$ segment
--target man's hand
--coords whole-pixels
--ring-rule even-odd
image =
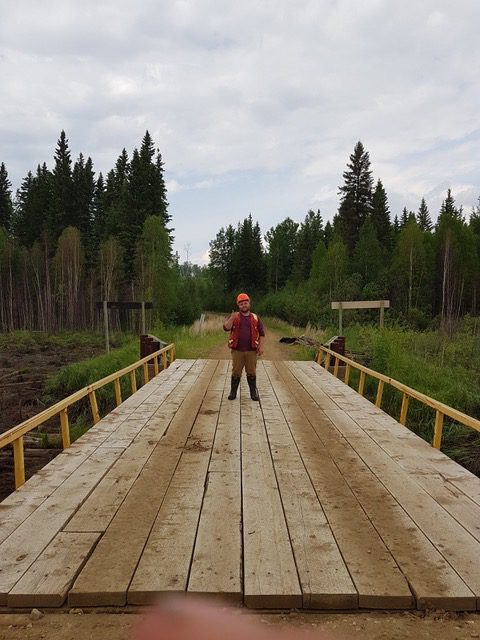
[[[260,345],[257,349],[257,354],[258,356],[262,356],[264,352],[262,345],[261,347]]]
[[[234,311],[232,311],[231,315],[227,318],[223,325],[226,331],[227,330],[231,330],[232,327],[235,319],[236,312]]]

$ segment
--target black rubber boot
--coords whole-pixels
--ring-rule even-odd
[[[260,399],[258,394],[258,390],[256,386],[256,376],[248,376],[247,374],[247,380],[250,390],[250,395],[251,399],[255,401],[259,401]]]
[[[240,378],[239,378],[232,376],[231,379],[231,389],[230,393],[228,397],[229,400],[233,400],[237,398],[236,397],[237,392],[240,382]]]

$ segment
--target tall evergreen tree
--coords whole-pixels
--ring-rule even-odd
[[[11,229],[12,222],[13,208],[11,193],[11,184],[8,178],[8,174],[4,163],[2,162],[0,166],[0,227],[4,227],[7,231]]]
[[[52,205],[50,213],[50,219],[48,223],[48,230],[51,237],[56,240],[64,229],[68,226],[75,226],[75,221],[72,215],[72,166],[71,155],[68,144],[68,140],[64,130],[62,130],[57,145],[54,158],[55,164],[53,171],[52,192]]]
[[[72,218],[74,225],[80,232],[82,236],[82,241],[87,250],[92,239],[93,215],[95,188],[95,181],[92,161],[90,157],[85,161],[81,152],[78,159],[75,163],[72,174],[72,195],[71,206]]]
[[[440,215],[446,214],[451,216],[459,220],[463,220],[463,211],[462,207],[457,208],[455,204],[455,200],[452,195],[450,187],[447,191],[447,195],[441,206]]]
[[[298,282],[308,280],[312,264],[312,259],[313,253],[319,242],[324,240],[323,229],[323,221],[319,210],[316,212],[309,210],[303,222],[300,226],[297,232],[294,260],[294,269],[293,273],[294,279]]]
[[[268,283],[269,288],[275,291],[284,286],[292,273],[294,262],[298,224],[288,217],[284,221],[269,230],[265,236],[268,247],[267,257]]]
[[[422,198],[418,213],[417,214],[417,222],[419,227],[421,231],[429,232],[433,229],[433,225],[427,205],[424,198]]]
[[[340,187],[341,200],[338,215],[338,227],[345,241],[350,252],[352,252],[358,239],[359,230],[372,211],[372,194],[373,180],[370,169],[370,161],[368,152],[364,148],[360,140],[356,145],[353,152],[350,156],[350,161],[347,165],[347,171],[343,172],[344,185]]]
[[[386,192],[380,179],[379,179],[373,194],[371,219],[377,235],[378,239],[384,248],[390,249],[392,240],[392,232],[391,227],[390,214]]]

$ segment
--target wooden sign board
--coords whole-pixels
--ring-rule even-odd
[[[358,309],[381,308],[390,308],[390,300],[378,300],[376,301],[351,301],[331,302],[331,309]]]
[[[384,324],[384,308],[390,308],[390,300],[378,300],[376,301],[339,301],[331,302],[331,309],[338,309],[339,313],[339,334],[341,335],[343,331],[342,316],[343,310],[348,309],[369,309],[380,308],[380,327],[382,328]]]

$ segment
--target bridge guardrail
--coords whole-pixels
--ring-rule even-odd
[[[334,361],[334,367],[333,376],[338,377],[340,362],[345,362],[345,376],[343,382],[348,385],[351,367],[360,371],[360,376],[357,391],[360,395],[364,395],[365,380],[368,375],[378,380],[378,384],[375,405],[380,409],[385,382],[403,393],[399,422],[405,426],[410,398],[416,399],[435,410],[435,420],[432,447],[440,449],[442,436],[444,417],[447,416],[459,423],[480,432],[480,421],[424,394],[390,377],[373,370],[333,351],[321,345],[315,359],[318,364],[322,364],[323,356],[325,369],[329,371],[333,357]]]
[[[176,356],[174,342],[165,347],[102,379],[85,387],[43,411],[0,435],[0,449],[10,444],[13,444],[15,479],[16,488],[25,483],[24,443],[23,439],[24,435],[44,423],[55,415],[60,414],[60,425],[63,448],[71,446],[68,412],[68,407],[82,399],[88,396],[94,425],[101,420],[99,412],[96,395],[96,390],[113,382],[116,406],[122,403],[120,380],[124,375],[130,375],[130,383],[132,395],[137,391],[136,369],[142,367],[144,385],[149,381],[148,365],[153,359],[154,372],[156,376],[159,372],[159,358],[162,357],[162,365],[164,369],[175,360]]]

